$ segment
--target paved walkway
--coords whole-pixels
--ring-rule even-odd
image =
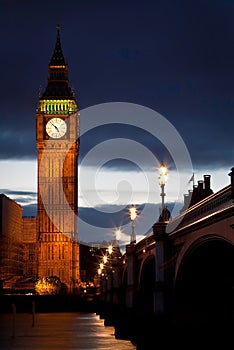
[[[129,341],[116,339],[114,335],[114,328],[104,326],[104,321],[99,318],[95,313],[40,313],[36,314],[34,320],[31,314],[17,313],[14,320],[13,314],[0,314],[0,350],[9,350],[13,349],[26,350],[30,349],[35,350],[71,350],[69,349],[84,350],[134,350],[137,348]]]

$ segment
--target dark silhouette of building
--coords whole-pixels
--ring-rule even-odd
[[[210,186],[210,175],[204,175],[204,180],[199,180],[197,185],[193,185],[193,189],[189,191],[189,193],[184,195],[184,206],[181,211],[183,211],[195,204],[199,202],[203,199],[206,198],[212,194],[213,194],[213,191]]]

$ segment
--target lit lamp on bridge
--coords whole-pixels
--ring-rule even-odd
[[[119,245],[119,243],[121,236],[122,233],[120,228],[118,228],[115,233],[115,237],[117,245],[118,247]]]
[[[109,245],[107,249],[108,253],[111,255],[113,251],[113,249],[112,245]]]
[[[133,205],[132,204],[129,210],[130,219],[132,223],[132,230],[130,243],[136,243],[136,236],[134,230],[135,224],[135,220],[137,216],[137,211],[135,206]]]
[[[165,206],[165,204],[164,200],[166,195],[165,190],[165,186],[167,182],[168,178],[167,167],[162,163],[160,167],[159,168],[159,177],[158,175],[159,184],[161,188],[161,194],[160,194],[162,198],[162,202],[161,215]]]

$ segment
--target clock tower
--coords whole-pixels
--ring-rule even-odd
[[[48,80],[46,88],[39,98],[36,113],[36,139],[38,159],[38,212],[37,217],[39,249],[38,262],[38,278],[53,276],[57,276],[66,286],[69,293],[73,293],[77,289],[80,278],[79,269],[78,217],[78,163],[79,141],[79,115],[77,103],[74,94],[69,86],[68,73],[68,66],[65,60],[61,46],[60,35],[60,28],[57,26],[57,36],[55,48],[48,69]]]

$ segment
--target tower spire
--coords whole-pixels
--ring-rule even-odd
[[[47,86],[45,91],[42,95],[40,99],[74,99],[74,95],[69,85],[68,74],[68,66],[65,60],[61,44],[60,35],[60,24],[56,25],[57,33],[55,48],[49,64],[49,70],[48,81]]]
[[[57,31],[57,37],[60,36],[60,24],[58,20],[58,23],[56,27]]]
[[[65,61],[65,60],[62,49],[61,45],[60,34],[60,27],[59,23],[56,27],[57,31],[57,36],[55,48],[52,56],[51,59],[49,66],[63,65],[67,65]]]

